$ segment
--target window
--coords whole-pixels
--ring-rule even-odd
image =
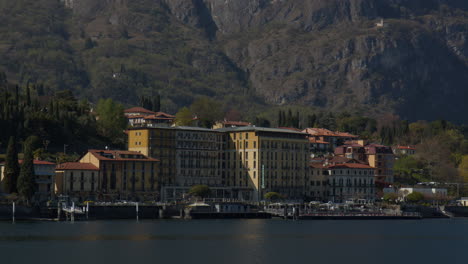
[[[73,190],[74,184],[73,186],[74,179],[74,175],[72,171],[70,174],[70,175],[69,185],[70,191],[74,191]]]
[[[253,144],[253,148],[254,148],[258,147],[256,145],[256,141],[254,141]]]
[[[84,172],[81,172],[80,183],[80,190],[83,191],[84,191]]]
[[[94,172],[92,172],[91,177],[91,189],[93,192],[95,188],[94,187],[95,180],[95,176]]]

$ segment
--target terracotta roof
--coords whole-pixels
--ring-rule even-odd
[[[342,168],[359,169],[376,169],[368,165],[359,163],[341,163],[343,164],[330,165],[329,168]]]
[[[309,137],[309,142],[312,143],[326,144],[330,144],[331,143],[321,140],[319,140],[315,138],[311,137],[310,139]]]
[[[336,135],[340,137],[353,138],[358,138],[358,136],[345,132],[335,132]]]
[[[162,114],[159,112],[161,114],[151,115],[144,117],[144,119],[148,119],[163,120],[174,120],[175,118],[176,117],[168,114],[166,114],[162,113]]]
[[[323,169],[327,168],[321,163],[313,162],[309,164],[310,167],[318,169]]]
[[[33,160],[33,164],[36,165],[55,165],[55,163],[49,162],[47,161]],[[22,164],[23,162],[23,160],[18,160],[19,164]]]
[[[222,124],[226,125],[239,126],[249,126],[252,124],[248,122],[238,121],[222,121]]]
[[[158,117],[174,118],[175,118],[175,115],[171,115],[163,112],[157,112],[155,115]]]
[[[67,162],[69,163],[64,163],[60,164],[55,168],[58,170],[92,170],[96,171],[100,170],[97,167],[90,163],[71,162]]]
[[[89,150],[89,152],[99,160],[106,160],[127,161],[159,161],[158,159],[150,158],[138,152],[133,151],[111,150]]]
[[[411,146],[399,146],[396,148],[401,149],[416,150],[416,148]]]
[[[147,109],[140,107],[134,107],[124,110],[124,113],[141,113],[152,114],[156,114],[156,113]]]
[[[353,159],[348,158],[341,156],[335,156],[327,161],[330,163],[335,164],[340,164],[347,163],[353,161]]]

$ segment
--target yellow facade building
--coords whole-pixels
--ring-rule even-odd
[[[106,200],[127,199],[159,199],[159,185],[158,174],[159,160],[148,157],[138,152],[130,151],[104,150],[90,150],[76,163],[67,163],[59,165],[56,170],[56,192],[59,194],[70,195],[84,199],[102,199]]]
[[[293,130],[272,128],[248,127],[240,127],[236,128],[228,128],[218,130],[227,133],[227,138],[225,154],[225,171],[228,181],[228,185],[235,190],[241,191],[241,195],[246,195],[247,193],[241,189],[247,188],[252,191],[251,197],[244,197],[242,198],[256,201],[263,200],[264,194],[271,192],[278,192],[290,199],[298,199],[303,198],[306,194],[305,183],[308,171],[309,154],[307,134]]]
[[[206,185],[219,190],[224,191],[225,187],[225,179],[223,179],[221,163],[224,141],[223,134],[215,130],[195,127],[156,127],[136,128],[128,130],[128,150],[140,152],[161,161],[159,171],[161,182],[161,192],[163,200],[175,200],[183,198],[192,185]]]
[[[263,128],[248,126],[217,129],[209,129],[190,127],[159,127],[132,129],[128,131],[128,138],[129,150],[139,152],[161,160],[161,176],[165,200],[181,199],[191,186],[201,184],[210,186],[216,193],[215,197],[257,201],[263,199],[264,194],[271,191],[279,192],[289,198],[302,198],[306,193],[305,183],[308,171],[309,152],[307,134],[297,131],[285,129]]]

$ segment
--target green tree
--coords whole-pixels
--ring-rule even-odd
[[[422,193],[418,192],[412,192],[406,196],[406,200],[411,203],[417,203],[424,200],[424,195]]]
[[[157,95],[153,97],[152,110],[152,111],[156,112],[160,112],[161,108],[161,98],[159,94],[157,94]]]
[[[423,179],[421,173],[423,168],[423,164],[417,160],[414,156],[404,156],[397,159],[394,165],[394,171],[397,177],[396,177],[398,182],[406,184],[414,184],[422,180],[427,180]]]
[[[192,126],[193,124],[193,115],[191,111],[186,107],[183,107],[176,113],[175,118],[175,124],[178,126]]]
[[[10,193],[14,193],[18,191],[16,187],[18,178],[19,177],[20,169],[18,162],[18,155],[16,146],[16,142],[15,138],[11,135],[8,145],[6,156],[6,160],[5,164],[4,173],[5,178],[4,183],[5,192]]]
[[[209,196],[211,193],[211,192],[210,188],[206,185],[193,185],[189,191],[189,194],[193,196],[201,198],[205,198]]]
[[[264,197],[265,199],[271,201],[276,201],[282,199],[283,197],[282,195],[276,192],[269,192],[264,195]]]
[[[461,177],[465,183],[468,183],[468,155],[464,155],[458,168],[459,172],[459,173]]]
[[[127,126],[127,120],[124,114],[124,107],[120,104],[115,102],[110,98],[108,99],[102,99],[98,102],[96,111],[98,115],[98,119],[97,123],[99,131],[101,135],[108,138],[115,144],[122,144],[124,141],[124,135],[123,131]]]
[[[196,115],[199,120],[200,126],[208,128],[211,128],[215,122],[223,118],[223,114],[221,110],[221,104],[217,101],[213,99],[206,97],[201,97],[195,101],[190,107],[191,111],[196,114]]]
[[[383,196],[383,200],[386,202],[396,202],[398,199],[398,195],[395,193],[387,193]]]
[[[28,144],[24,144],[24,153],[23,164],[22,162],[20,173],[17,184],[17,188],[19,195],[29,203],[35,192],[35,177],[33,159],[33,152],[32,147]]]

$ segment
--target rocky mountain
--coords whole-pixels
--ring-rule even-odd
[[[0,70],[7,71],[9,78],[23,82],[27,79],[44,82],[54,89],[73,88],[79,93],[92,98],[111,96],[125,103],[136,103],[138,95],[160,92],[165,100],[164,105],[171,110],[190,103],[197,96],[209,96],[243,109],[250,107],[259,109],[266,105],[300,105],[337,111],[359,109],[374,114],[391,112],[412,120],[442,118],[458,122],[466,122],[468,109],[468,1],[463,0],[63,0],[61,4],[55,0],[0,0],[0,15],[10,22],[0,25],[0,32],[4,38],[0,42]],[[31,22],[27,18],[38,16]]]

